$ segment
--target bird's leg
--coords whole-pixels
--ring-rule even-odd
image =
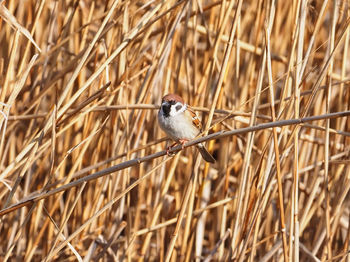
[[[179,140],[170,146],[167,147],[167,155],[170,156],[174,155],[174,153],[170,153],[169,150],[175,146],[175,145],[180,144],[182,145],[182,149],[184,149],[184,144],[188,142],[190,140],[185,139],[181,139]]]
[[[171,153],[168,151],[178,143],[176,142],[170,146],[168,146],[166,152],[168,156],[171,156],[175,154],[173,153]]]
[[[182,149],[184,149],[184,144],[188,142],[190,140],[184,139],[180,139],[179,142],[182,146]]]

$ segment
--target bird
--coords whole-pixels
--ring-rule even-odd
[[[172,146],[168,147],[167,152],[168,152],[170,148],[177,144],[181,144],[184,148],[184,144],[198,136],[202,129],[202,125],[200,120],[196,114],[184,101],[179,95],[175,94],[166,94],[162,99],[161,106],[158,112],[158,121],[160,128],[176,143]],[[215,161],[214,157],[209,153],[203,144],[200,143],[196,145],[201,155],[204,160],[210,163],[214,163]]]

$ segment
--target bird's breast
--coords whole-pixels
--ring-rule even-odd
[[[180,114],[175,116],[169,116],[167,117],[163,115],[159,112],[158,116],[159,124],[161,128],[168,136],[174,140],[185,139],[189,140],[193,139],[198,135],[199,131],[195,126],[193,126],[192,122],[186,120],[184,114]]]

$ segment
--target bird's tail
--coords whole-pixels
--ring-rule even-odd
[[[207,150],[202,144],[198,144],[197,147],[200,153],[204,160],[211,163],[215,163],[215,159],[214,158]]]

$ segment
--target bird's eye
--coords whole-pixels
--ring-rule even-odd
[[[180,105],[178,105],[174,108],[178,111],[181,110],[182,106]]]

